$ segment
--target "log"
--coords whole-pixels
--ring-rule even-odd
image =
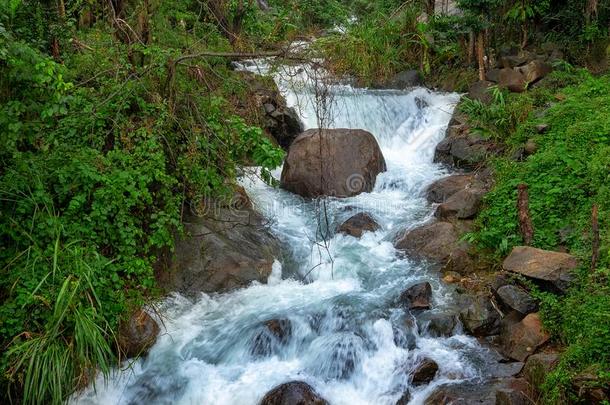
[[[529,203],[528,186],[525,184],[518,184],[518,199],[517,203],[519,224],[521,234],[525,245],[530,247],[533,242],[534,233],[534,229],[532,223],[529,213]]]

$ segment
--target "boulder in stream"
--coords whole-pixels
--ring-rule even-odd
[[[299,381],[292,381],[280,385],[274,388],[265,395],[259,405],[328,405],[328,402],[319,395],[309,384]]]
[[[428,358],[424,358],[421,362],[416,368],[412,375],[412,384],[416,386],[428,384],[434,379],[439,369],[438,364],[434,361]]]
[[[326,196],[339,197],[349,197],[372,191],[378,174],[386,170],[386,163],[375,137],[369,132],[357,129],[310,129],[301,134],[291,145],[283,167],[280,184],[282,188],[306,198],[314,198]]]
[[[432,292],[432,288],[429,282],[422,282],[414,285],[410,287],[401,294],[399,298],[399,303],[409,309],[417,310],[420,309],[430,309],[431,304]]]
[[[365,213],[358,213],[350,218],[340,225],[337,231],[340,233],[342,233],[359,238],[363,235],[364,232],[374,232],[381,228],[379,225],[369,214]]]

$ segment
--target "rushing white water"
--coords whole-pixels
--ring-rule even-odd
[[[258,284],[230,293],[212,296],[203,295],[195,302],[176,295],[161,304],[165,331],[146,357],[115,373],[109,382],[100,381],[72,401],[82,404],[257,404],[267,391],[281,383],[293,380],[306,381],[333,405],[394,404],[408,388],[411,392],[411,404],[421,404],[434,388],[443,383],[483,376],[487,354],[475,340],[458,333],[450,338],[435,338],[404,321],[412,318],[396,305],[396,299],[405,288],[417,282],[428,281],[433,285],[434,308],[451,306],[452,294],[424,264],[418,264],[394,249],[392,239],[398,230],[415,226],[430,217],[431,209],[423,195],[426,186],[446,173],[432,162],[434,147],[442,138],[458,98],[457,94],[439,94],[420,88],[409,91],[370,91],[335,84],[331,89],[332,108],[325,122],[329,127],[365,128],[377,136],[389,169],[378,177],[374,191],[351,198],[327,200],[328,216],[334,227],[358,211],[364,211],[376,218],[383,229],[358,239],[338,234],[333,236],[324,248],[319,247],[318,225],[319,205],[247,177],[242,181],[256,205],[272,222],[272,230],[286,246],[286,256],[277,260],[267,285]],[[298,107],[306,127],[317,127],[312,81],[304,79],[306,71],[296,75],[294,67],[289,81],[278,75],[277,80],[289,103]],[[435,360],[441,369],[431,385],[410,388],[408,375],[424,356]],[[290,320],[291,332],[286,342],[269,339],[261,345],[263,322],[272,319]]]

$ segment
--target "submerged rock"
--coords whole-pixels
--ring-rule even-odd
[[[259,405],[328,405],[328,402],[324,399],[307,383],[298,381],[287,382],[274,388],[265,395]]]
[[[395,405],[408,405],[411,399],[411,395],[410,391],[406,390],[398,400]]]
[[[369,214],[365,213],[358,213],[350,218],[340,225],[337,231],[345,234],[360,238],[364,232],[374,232],[380,229],[379,225]]]
[[[570,254],[543,250],[525,246],[516,246],[502,264],[505,271],[517,273],[539,282],[545,286],[561,292],[565,292],[569,286],[572,279],[572,271],[577,268],[578,262],[576,258]]]
[[[417,322],[419,326],[420,332],[433,337],[447,337],[452,336],[452,334],[459,322],[458,317],[455,313],[435,312],[427,311],[417,315]]]
[[[372,191],[378,174],[386,170],[385,160],[374,136],[367,131],[354,129],[310,129],[301,134],[291,145],[283,167],[280,186],[284,189],[307,198],[315,198],[324,196],[349,197]]]
[[[128,357],[135,357],[146,353],[147,350],[155,344],[160,329],[156,321],[145,311],[140,309],[131,315],[129,319],[125,322],[121,322],[118,333],[118,342],[122,352]]]

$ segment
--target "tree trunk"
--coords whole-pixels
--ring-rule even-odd
[[[479,31],[477,37],[477,57],[479,68],[479,80],[484,81],[485,79],[485,62],[484,39],[484,35],[483,31]]]
[[[519,225],[521,234],[525,245],[530,246],[533,242],[534,231],[531,219],[529,213],[529,205],[528,186],[525,184],[518,184],[518,200],[517,204],[518,212]]]
[[[474,32],[470,31],[468,40],[467,61],[467,66],[471,66],[473,62],[474,51],[475,45],[475,37]]]
[[[591,21],[591,20],[596,18],[597,17],[598,5],[598,0],[588,0],[587,3],[585,11],[585,18],[588,25]]]

